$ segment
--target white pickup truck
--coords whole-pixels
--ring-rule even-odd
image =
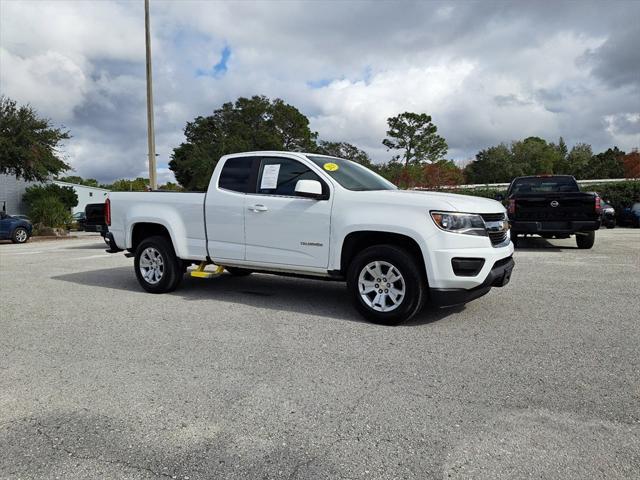
[[[361,165],[343,159],[313,154],[269,151],[233,154],[222,157],[215,167],[207,193],[154,192],[110,193],[105,211],[111,252],[126,250],[135,257],[135,273],[142,287],[150,293],[172,292],[179,284],[190,265],[212,263],[234,275],[246,275],[253,272],[284,274],[346,281],[354,305],[363,316],[376,323],[397,324],[414,316],[426,302],[434,306],[449,306],[465,303],[486,293],[494,286],[501,287],[508,283],[514,265],[506,210],[499,202],[482,198],[443,193],[404,191]]]

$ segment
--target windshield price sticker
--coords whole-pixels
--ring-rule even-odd
[[[331,172],[336,171],[340,168],[339,167],[336,163],[331,163],[325,163],[323,166],[324,169]]]
[[[274,164],[272,165],[265,165],[263,171],[260,188],[263,189],[277,189],[277,182],[280,168],[280,164]]]

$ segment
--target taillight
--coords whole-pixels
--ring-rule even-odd
[[[600,197],[596,195],[595,200],[595,210],[597,213],[601,213],[602,209],[601,204],[601,199]]]
[[[107,226],[111,226],[111,215],[110,200],[108,197],[105,202],[105,211],[104,209],[105,222]]]
[[[508,213],[510,214],[514,214],[516,209],[516,200],[514,199],[509,199],[508,208]]]

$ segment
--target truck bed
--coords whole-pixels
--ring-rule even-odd
[[[204,216],[204,193],[181,192],[113,192],[108,195],[111,205],[112,224],[109,229],[113,234],[118,245],[123,245],[130,249],[132,232],[128,231],[126,225],[133,223],[147,222],[163,225],[174,234],[172,240],[177,253],[183,258],[205,259],[207,255]]]

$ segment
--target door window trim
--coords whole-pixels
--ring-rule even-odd
[[[257,156],[256,159],[259,159],[259,162],[254,163],[255,175],[252,191],[247,193],[251,195],[296,199],[314,201],[323,201],[330,200],[331,196],[331,188],[327,182],[313,167],[313,165],[308,164],[300,159],[286,156]],[[259,182],[261,179],[261,173],[264,160],[287,160],[297,162],[304,166],[316,176],[322,187],[323,194],[323,198],[319,199],[310,198],[296,195],[286,195],[271,193],[265,193],[259,192]]]

